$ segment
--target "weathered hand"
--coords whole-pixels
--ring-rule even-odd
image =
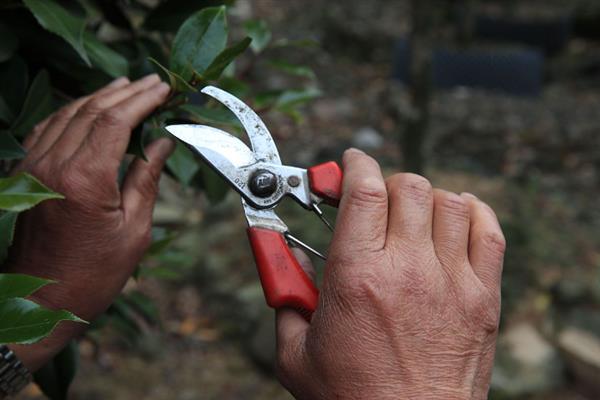
[[[334,237],[330,248],[319,305],[310,324],[292,310],[278,311],[278,357],[279,375],[284,385],[299,399],[485,399],[487,395],[495,348],[500,308],[500,284],[505,242],[495,214],[486,204],[469,194],[460,195],[432,188],[427,179],[411,174],[397,174],[384,181],[377,163],[363,153],[351,150],[345,153],[343,194]]]
[[[119,79],[90,96],[75,101],[52,115],[35,128],[23,144],[29,152],[16,171],[25,171],[35,176],[52,189],[64,195],[65,199],[44,202],[19,217],[13,245],[4,269],[11,272],[24,273],[52,279],[59,282],[42,289],[33,296],[35,301],[51,307],[66,309],[89,321],[105,310],[119,293],[149,245],[152,213],[161,169],[173,146],[171,141],[162,139],[150,144],[146,150],[149,161],[136,160],[132,163],[121,188],[118,182],[118,174],[133,128],[166,99],[169,89],[155,74],[132,83],[125,78]],[[33,370],[59,350],[66,341],[81,328],[75,324],[65,323],[49,338],[34,346],[22,351],[21,358]]]

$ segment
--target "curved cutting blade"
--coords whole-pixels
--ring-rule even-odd
[[[171,125],[164,128],[169,132],[192,147],[219,173],[235,188],[243,194],[245,187],[246,178],[241,179],[240,175],[241,171],[240,168],[253,164],[257,162],[255,155],[243,142],[234,136],[222,130],[207,126],[201,125],[181,124],[183,125]]]
[[[240,121],[246,132],[249,138],[256,157],[259,161],[268,163],[281,165],[281,161],[275,144],[270,133],[264,123],[260,118],[250,107],[234,96],[224,91],[213,86],[206,86],[200,91],[214,98],[223,104],[233,112]]]

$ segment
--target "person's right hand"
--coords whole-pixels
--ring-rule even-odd
[[[298,399],[485,399],[488,393],[500,312],[500,285],[505,243],[497,218],[491,208],[470,194],[459,195],[441,190],[433,190],[429,182],[422,177],[408,173],[398,174],[384,180],[377,163],[362,152],[351,150],[345,153],[343,193],[334,237],[331,245],[318,307],[310,324],[292,310],[278,310],[278,373],[282,382]]]

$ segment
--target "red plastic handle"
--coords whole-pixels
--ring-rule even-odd
[[[314,166],[308,169],[309,184],[312,192],[323,199],[324,203],[336,207],[338,206],[341,197],[342,179],[342,170],[336,162],[331,161]]]
[[[318,289],[307,275],[291,252],[282,233],[266,229],[253,227],[247,230],[267,304],[271,307],[277,309],[286,307],[295,308],[308,322],[317,306],[318,298]]]

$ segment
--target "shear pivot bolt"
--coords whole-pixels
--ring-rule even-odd
[[[300,185],[300,179],[298,176],[292,175],[293,176],[289,176],[287,181],[290,186],[292,187],[296,187]]]
[[[276,175],[269,171],[264,169],[262,170],[258,170],[250,177],[249,186],[252,193],[257,196],[263,198],[271,196],[275,192],[277,188],[278,181]]]

